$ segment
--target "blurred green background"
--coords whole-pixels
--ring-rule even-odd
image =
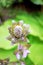
[[[8,26],[12,24],[12,20],[15,20],[17,23],[19,20],[24,20],[24,23],[30,24],[30,34],[28,35],[28,39],[30,40],[30,44],[31,44],[31,46],[30,49],[29,49],[31,53],[28,55],[28,57],[25,59],[26,65],[43,65],[43,12],[36,11],[35,12],[33,11],[33,12],[28,12],[26,10],[23,10],[21,8],[19,9],[19,7],[18,8],[12,9],[10,13],[12,15],[12,14],[15,14],[15,17],[5,20],[4,23],[2,25],[0,25],[0,59],[10,58],[10,61],[17,61],[17,60],[16,58],[15,55],[13,55],[14,50],[16,49],[16,45],[14,45],[14,46],[10,45],[11,42],[7,40],[6,38],[9,35],[9,32],[8,32]],[[3,0],[3,3],[5,3],[5,1]],[[3,4],[5,6],[6,4]],[[14,12],[12,13],[12,12]],[[0,13],[0,14],[2,14]],[[12,0],[11,0],[12,1]],[[1,1],[0,1],[1,2]],[[12,2],[11,2],[12,3]],[[0,10],[1,11],[1,10]],[[3,12],[3,11],[2,11]],[[7,14],[7,13],[6,14]]]

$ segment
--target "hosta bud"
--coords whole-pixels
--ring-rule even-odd
[[[30,52],[29,50],[25,49],[23,51],[23,58],[26,58],[27,56]]]
[[[22,50],[23,48],[23,47],[20,43],[18,46],[18,50]]]
[[[20,26],[16,26],[14,30],[14,33],[16,37],[21,37],[22,33],[22,27]]]
[[[16,54],[16,57],[19,61],[20,59],[20,55],[18,51]]]

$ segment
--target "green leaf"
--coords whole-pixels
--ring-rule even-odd
[[[43,5],[43,0],[31,0],[34,4],[41,5]]]
[[[6,8],[11,6],[11,4],[15,1],[13,0],[0,0],[0,6],[5,7],[6,7]]]

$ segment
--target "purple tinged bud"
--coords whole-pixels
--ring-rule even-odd
[[[21,37],[22,33],[22,27],[20,26],[16,26],[14,29],[14,33],[16,37]]]
[[[22,50],[23,48],[23,47],[20,43],[18,46],[18,50]]]
[[[21,41],[25,41],[24,37],[20,38],[23,40]]]
[[[25,49],[24,51],[23,49],[23,58],[26,58],[27,56],[30,52],[30,51]]]
[[[18,51],[16,54],[16,57],[19,61],[20,59],[20,55]]]

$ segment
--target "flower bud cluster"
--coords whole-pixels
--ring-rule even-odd
[[[22,59],[26,58],[28,54],[31,52],[28,49],[31,46],[29,44],[27,44],[29,40],[27,39],[27,36],[30,33],[29,27],[31,26],[29,24],[24,24],[24,21],[22,20],[19,21],[19,22],[15,22],[14,20],[12,20],[12,25],[8,27],[9,33],[11,34],[7,37],[7,39],[10,40],[12,45],[16,43],[19,43],[17,44],[18,48],[16,49],[16,51],[14,51],[14,54],[16,56],[17,60],[19,60],[20,62],[19,63],[20,63],[20,65],[25,65],[25,62],[24,61],[21,61]],[[23,44],[20,43],[23,42]],[[26,42],[24,43],[24,42]],[[26,43],[26,44],[25,44]],[[17,65],[18,65],[18,64]]]

